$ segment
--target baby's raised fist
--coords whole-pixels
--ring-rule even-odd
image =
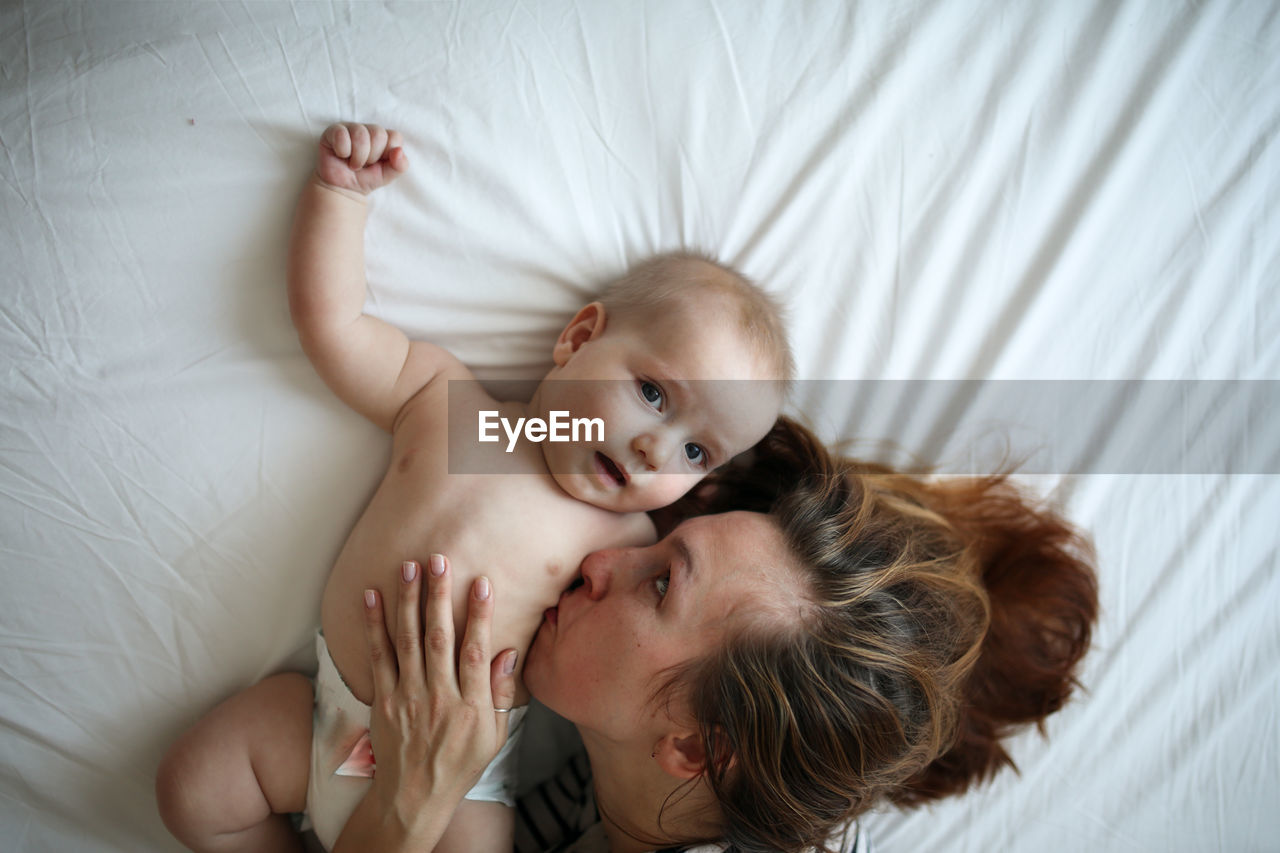
[[[403,142],[400,132],[393,130],[389,131],[375,124],[337,123],[327,127],[320,140],[315,176],[323,183],[331,187],[364,195],[392,181],[408,169],[408,159],[403,150]]]

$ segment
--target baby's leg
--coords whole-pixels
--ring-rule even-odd
[[[199,721],[173,744],[159,766],[156,789],[160,814],[171,833],[195,851],[260,851],[302,850],[300,840],[291,827],[287,813],[304,810],[310,765],[313,694],[310,682],[301,675],[290,673],[269,677],[224,702]]]

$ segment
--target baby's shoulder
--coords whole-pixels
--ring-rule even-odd
[[[521,478],[493,478],[507,481],[508,488],[526,491],[519,501],[522,519],[532,528],[530,535],[554,544],[549,548],[583,555],[602,548],[643,547],[657,541],[656,527],[646,513],[620,513],[609,511],[569,497],[559,490],[549,478]],[[530,500],[532,489],[543,492],[537,500]]]
[[[413,393],[402,407],[393,426],[393,433],[398,433],[405,425],[444,423],[451,403],[456,408],[462,406],[476,408],[492,405],[493,399],[466,366],[453,355],[442,349],[435,347],[438,351],[434,357],[438,360],[437,369],[432,378]],[[415,341],[415,346],[434,346]]]
[[[623,541],[624,546],[631,546],[642,547],[655,543],[658,538],[655,524],[647,513],[638,512],[614,513],[618,520],[619,534]]]
[[[571,501],[578,506],[561,506],[559,510],[543,511],[537,519],[528,516],[509,520],[508,524],[520,529],[520,544],[525,553],[538,555],[544,571],[537,576],[547,578],[557,594],[577,571],[583,559],[590,553],[603,549],[647,546],[655,540],[654,526],[643,513],[625,514],[613,513],[576,501]]]
[[[590,519],[590,523],[582,523],[575,530],[578,540],[575,544],[585,553],[604,548],[643,547],[654,543],[657,539],[655,526],[647,514],[639,512],[631,513],[619,513],[607,511],[578,502]]]

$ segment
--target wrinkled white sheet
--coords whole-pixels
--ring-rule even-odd
[[[222,697],[281,667],[305,667],[325,572],[386,462],[386,438],[335,400],[312,373],[289,323],[282,275],[290,216],[320,130],[334,119],[378,121],[405,133],[413,171],[374,199],[367,241],[371,311],[451,349],[488,379],[539,375],[554,332],[608,278],[649,252],[688,245],[714,251],[786,298],[802,378],[849,380],[1280,379],[1280,9],[1275,2],[726,2],[208,3],[24,2],[0,5],[0,584],[0,846],[13,851],[176,850],[154,812],[151,780],[167,742]],[[1280,643],[1276,468],[1139,476],[1083,466],[1028,478],[1096,536],[1104,610],[1079,700],[1013,749],[1022,773],[934,809],[869,819],[879,850],[1267,850],[1280,845]],[[811,383],[796,399],[829,438],[894,438],[910,452],[945,446],[955,408],[870,412],[840,397],[841,383]],[[1271,417],[1245,424],[1254,440],[1278,433]],[[1107,424],[1080,424],[1106,446]]]

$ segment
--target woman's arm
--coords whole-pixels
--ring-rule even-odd
[[[492,659],[489,646],[493,596],[488,580],[480,577],[473,585],[464,640],[455,666],[450,573],[447,562],[437,555],[428,562],[425,620],[419,621],[421,567],[407,562],[400,587],[394,645],[388,637],[377,592],[366,591],[366,629],[374,678],[374,695],[370,734],[377,767],[371,788],[353,814],[333,848],[334,853],[431,851],[441,838],[457,806],[507,738],[507,714],[493,710],[513,705],[515,650],[507,650]]]

